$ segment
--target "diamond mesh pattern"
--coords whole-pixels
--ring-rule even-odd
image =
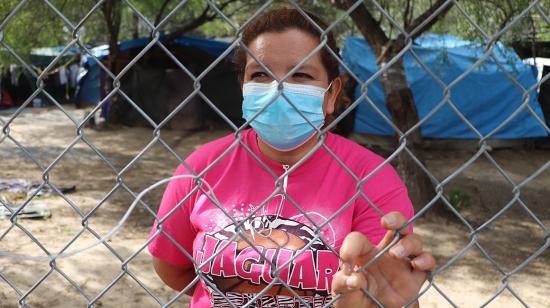
[[[40,178],[40,186],[15,208],[0,203],[12,216],[0,231],[0,285],[11,293],[8,305],[27,306],[33,295],[38,289],[61,285],[71,292],[76,292],[81,301],[75,305],[108,306],[110,297],[130,296],[123,288],[137,289],[140,296],[149,298],[148,303],[166,307],[184,301],[184,294],[201,280],[216,291],[232,308],[237,306],[206,277],[201,270],[217,253],[200,264],[163,230],[162,225],[195,192],[200,191],[225,214],[238,230],[247,219],[258,215],[270,200],[282,193],[318,232],[306,248],[318,240],[329,246],[319,232],[359,198],[365,199],[381,216],[383,212],[366,196],[360,187],[385,165],[394,161],[398,155],[408,155],[434,183],[436,194],[408,223],[413,223],[440,203],[447,208],[467,231],[467,244],[437,267],[419,294],[420,299],[428,292],[437,292],[449,305],[458,306],[440,285],[438,278],[475,248],[481,252],[480,258],[492,266],[501,282],[496,292],[481,305],[489,305],[507,290],[523,307],[529,305],[509,282],[544,254],[550,244],[550,233],[547,225],[531,210],[522,193],[526,187],[541,177],[548,177],[549,160],[528,177],[519,180],[498,163],[487,141],[525,109],[549,133],[550,129],[529,104],[529,99],[550,74],[528,88],[522,87],[498,60],[494,53],[495,44],[514,27],[529,16],[536,15],[549,25],[550,19],[541,1],[526,1],[526,7],[497,32],[491,35],[477,24],[460,2],[455,0],[441,1],[441,6],[414,27],[403,27],[383,5],[383,1],[339,1],[347,5],[325,31],[316,25],[321,34],[321,42],[311,54],[280,80],[242,43],[242,30],[252,20],[273,6],[276,1],[266,1],[241,25],[224,11],[227,4],[209,0],[203,1],[215,18],[229,26],[235,34],[228,48],[202,71],[195,72],[182,63],[161,39],[162,28],[181,10],[185,10],[193,1],[181,1],[156,24],[147,18],[131,0],[121,0],[120,5],[134,14],[151,38],[144,48],[117,72],[111,71],[106,63],[94,56],[81,37],[82,30],[93,15],[98,14],[107,1],[97,1],[79,21],[70,21],[52,1],[40,0],[61,21],[72,35],[61,52],[42,72],[37,73],[25,59],[4,40],[4,30],[30,1],[22,0],[8,11],[0,24],[0,45],[27,73],[36,78],[36,89],[13,114],[0,118],[2,129],[0,145],[7,145],[10,150],[21,154]],[[333,50],[327,49],[339,62],[343,70],[361,86],[362,92],[331,124],[322,129],[315,128],[320,136],[315,147],[281,176],[277,176],[241,139],[241,133],[253,119],[242,125],[235,124],[205,93],[202,86],[205,76],[240,46],[277,81],[284,82],[318,51],[327,46],[327,32],[346,25],[353,11],[365,4],[388,22],[403,40],[404,44],[391,60],[380,65],[379,71],[367,80],[360,80]],[[408,52],[431,78],[439,84],[443,98],[422,120],[403,132],[375,106],[366,89]],[[451,6],[479,35],[485,43],[486,51],[470,68],[450,83],[443,82],[422,60],[412,47],[414,38],[436,18]],[[369,104],[394,130],[399,142],[383,164],[366,177],[359,176],[341,161],[325,143],[326,134],[361,103]],[[319,149],[324,149],[357,183],[357,193],[322,224],[316,221],[289,195],[283,191],[283,180]],[[458,84],[489,59],[496,61],[506,75],[523,95],[523,104],[494,130],[483,135],[454,104],[450,95]],[[277,189],[243,219],[237,219],[221,205],[203,177],[236,146],[242,146],[272,177]],[[193,90],[160,122],[155,122],[121,87],[128,72],[153,48],[158,48],[193,81]],[[408,148],[410,135],[446,105],[478,136],[479,143],[475,153],[450,174],[443,177],[437,176]],[[226,151],[200,174],[195,174],[175,148],[173,134],[162,129],[195,98],[199,98],[235,133],[236,139]],[[97,63],[110,82],[103,99],[81,120],[47,91],[44,81],[66,53],[75,46]],[[447,195],[449,183],[484,158],[509,185],[513,197],[481,224],[473,223],[454,207]],[[87,131],[85,125],[115,97],[138,112],[153,129],[146,132],[146,142],[125,160],[94,144],[98,133]],[[166,300],[133,265],[143,261],[147,244],[163,233],[190,259],[197,269],[197,277],[184,289]],[[504,268],[479,239],[515,207],[543,232],[544,243],[529,252],[528,256],[511,269]],[[43,158],[39,150],[31,149],[14,127],[25,111],[39,95],[45,97],[55,109],[75,129],[70,142],[49,160]],[[155,183],[136,184],[134,169],[161,152],[169,162],[185,164],[191,175],[187,176],[197,184],[181,203],[165,217],[158,217],[152,203],[158,203],[158,198],[148,198],[146,194],[176,178],[166,178]],[[100,161],[105,170],[98,172],[109,179],[108,189],[96,204],[83,206],[83,200],[72,200],[53,179],[57,168],[79,151],[85,151],[91,159]],[[65,212],[76,219],[68,241],[53,245],[38,234],[37,229],[18,217],[43,188],[49,188],[71,212]],[[109,255],[116,268],[112,277],[98,280],[99,287],[89,288],[86,281],[66,270],[64,259],[79,260],[82,268],[108,265],[85,263],[85,257],[95,249]],[[116,237],[117,232],[128,225],[137,210],[159,222],[159,229],[151,238],[142,240],[137,249],[130,251]],[[125,214],[108,229],[98,227],[93,219],[105,214],[113,197],[132,200]],[[280,284],[299,300],[298,306],[310,307],[310,303],[299,295],[279,276],[281,271],[275,270],[273,282],[242,306],[251,308],[274,284]],[[30,286],[20,283],[8,264],[26,262],[35,274],[28,276]],[[229,240],[240,239],[253,248],[273,269],[277,266],[242,233],[238,232]],[[18,253],[14,240],[34,245],[32,256]],[[299,10],[308,21],[315,24],[305,13],[300,2],[289,0],[287,4]],[[308,123],[315,127],[281,90],[279,92]],[[362,268],[367,267],[388,251],[399,238],[395,241]],[[305,248],[281,267],[295,261]],[[363,290],[376,304],[381,305],[368,291]],[[337,295],[325,307],[339,300]]]

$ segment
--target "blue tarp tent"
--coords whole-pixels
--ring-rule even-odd
[[[492,58],[488,58],[482,65],[475,69],[465,78],[451,88],[451,101],[456,107],[483,136],[490,133],[518,109],[523,102],[523,93],[505,74]],[[472,66],[486,51],[483,44],[463,40],[447,35],[427,34],[415,40],[413,49],[429,69],[447,85],[453,81]],[[421,120],[443,100],[443,87],[433,79],[408,51],[403,58],[408,81],[412,90],[419,115]],[[449,105],[445,104],[421,126],[422,136],[430,138],[478,138],[477,134],[462,121]],[[373,52],[362,38],[348,37],[342,52],[344,61],[357,76],[363,81],[367,80],[378,70]],[[494,48],[495,56],[505,69],[526,90],[536,83],[536,69],[530,65],[524,64],[514,51],[498,43]],[[504,139],[548,136],[546,131],[525,108],[491,137],[495,139]],[[393,130],[365,99],[359,105],[355,117],[354,132],[386,136],[393,135]],[[367,97],[391,120],[391,116],[385,105],[385,99],[380,80],[377,79],[367,87]],[[536,97],[537,93],[533,90],[529,98],[529,104],[536,114],[544,121],[541,109]],[[355,97],[361,96],[361,84],[355,90]]]
[[[88,56],[86,62],[89,71],[82,77],[77,98],[79,104],[97,104],[100,100],[100,77],[101,69],[96,60]],[[223,53],[228,48],[229,44],[225,42],[210,39],[189,37],[180,37],[172,41],[171,45],[178,46],[192,47],[197,48],[212,56],[216,57]],[[152,40],[149,38],[139,38],[132,40],[124,41],[119,43],[119,48],[121,52],[132,49],[146,46]],[[109,53],[109,49],[108,45],[103,45],[91,49],[93,55],[99,59],[105,58]],[[162,42],[164,36],[160,38]]]
[[[74,63],[78,66],[78,59],[80,52],[79,48],[73,47],[57,46],[59,47],[53,47],[35,48],[30,51],[30,61],[33,66],[42,69],[48,67],[59,55],[60,57],[52,68],[48,72],[44,79],[45,83],[45,89],[56,101],[61,103],[68,102],[74,93],[74,81],[73,76],[69,70],[70,65]],[[52,103],[44,94],[40,94],[39,97],[43,102]],[[28,75],[34,90],[36,82],[35,78]],[[43,71],[36,71],[37,75]],[[61,52],[66,51],[60,56]],[[22,70],[27,74],[26,70]],[[29,93],[27,97],[31,95]]]
[[[30,53],[30,57],[31,63],[35,66],[46,68],[66,47],[60,46],[61,47],[56,47],[38,48],[32,49]],[[63,54],[56,64],[57,65],[63,64],[68,61],[74,58],[79,54],[80,50],[74,47],[71,47]]]

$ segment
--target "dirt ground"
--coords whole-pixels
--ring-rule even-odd
[[[170,176],[179,161],[159,142],[143,151],[153,137],[152,129],[123,127],[103,130],[84,129],[84,135],[112,164],[115,171],[98,157],[92,148],[80,140],[54,166],[49,166],[76,137],[76,127],[59,110],[29,110],[18,117],[10,127],[10,135],[25,147],[45,167],[52,167],[48,174],[49,181],[61,187],[76,185],[76,191],[66,195],[66,200],[55,194],[36,201],[46,204],[52,213],[50,219],[20,220],[14,228],[8,220],[0,220],[0,253],[8,252],[19,255],[44,256],[44,252],[25,233],[32,234],[48,251],[57,252],[82,233],[69,250],[87,245],[95,239],[90,231],[83,229],[82,217],[99,205],[84,225],[100,235],[105,235],[124,214],[136,194],[160,179]],[[457,218],[422,218],[415,224],[416,232],[422,235],[427,249],[435,255],[439,268],[445,269],[435,277],[433,286],[420,299],[421,307],[446,307],[451,305],[442,294],[460,307],[479,307],[500,290],[505,273],[514,272],[506,281],[509,288],[487,306],[494,307],[521,307],[522,303],[513,297],[512,291],[531,307],[550,307],[550,248],[546,250],[520,271],[513,270],[540,248],[550,239],[518,201],[504,215],[472,237],[468,228]],[[153,216],[143,207],[138,207],[120,231],[108,244],[118,253],[119,259],[103,246],[54,262],[57,270],[51,271],[48,260],[33,261],[9,258],[0,254],[0,307],[17,307],[19,298],[28,293],[25,303],[33,307],[83,307],[89,301],[74,289],[64,275],[82,288],[90,299],[98,298],[97,307],[151,307],[159,304],[139,285],[146,286],[163,304],[177,294],[164,285],[154,273],[149,255],[144,247]],[[507,179],[486,157],[481,157],[471,166],[459,174],[445,186],[445,191],[458,190],[470,206],[460,211],[472,228],[478,228],[514,198],[513,185],[523,181],[550,159],[550,151],[534,150],[496,150],[490,153],[506,173]],[[11,140],[7,139],[0,143],[0,178],[41,181],[43,173]],[[549,193],[550,189],[550,168],[520,189],[519,197],[546,227],[550,227]],[[226,134],[226,129],[185,134],[163,130],[160,137],[183,158],[203,143]],[[439,151],[428,151],[427,166],[441,182],[476,153],[469,151]],[[144,201],[155,211],[164,187],[160,187],[144,197]],[[474,245],[451,266],[445,265],[475,238],[480,247]],[[75,119],[81,119],[85,111],[68,109]],[[127,187],[118,187],[115,172],[122,172],[120,178]],[[141,152],[140,161],[128,168],[124,167]],[[480,248],[498,264],[499,268],[482,256]],[[0,112],[0,119],[6,121],[10,115]],[[123,267],[127,267],[131,275],[121,275]],[[21,294],[14,290],[4,279],[15,285]]]

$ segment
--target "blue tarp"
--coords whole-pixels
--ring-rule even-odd
[[[506,75],[493,58],[489,58],[477,68],[451,88],[450,99],[455,106],[482,135],[490,133],[517,110],[524,101],[522,91]],[[413,49],[427,67],[447,86],[472,66],[486,51],[482,43],[466,41],[447,35],[426,34],[416,40]],[[420,119],[422,119],[444,99],[443,86],[435,81],[413,57],[409,51],[404,56],[404,63],[408,81],[413,93]],[[478,138],[478,136],[446,103],[421,126],[422,136],[430,138]],[[342,53],[344,61],[349,67],[362,81],[366,81],[378,70],[373,52],[362,38],[347,37]],[[507,72],[511,76],[525,89],[531,88],[536,82],[536,69],[530,65],[524,64],[514,51],[498,43],[494,48],[495,56]],[[504,139],[548,136],[546,131],[525,108],[491,137],[495,139]],[[355,119],[354,131],[359,133],[390,136],[394,133],[392,129],[367,101],[363,100],[358,107]],[[367,97],[391,120],[391,116],[385,105],[385,99],[380,80],[377,79],[367,87]],[[528,103],[540,119],[544,120],[537,98],[537,92],[532,90]],[[356,98],[362,94],[360,84],[355,91]]]
[[[171,45],[190,47],[197,48],[215,57],[220,55],[228,48],[230,44],[225,42],[211,39],[192,37],[181,37],[174,39],[171,43]],[[151,38],[146,37],[120,42],[119,45],[120,52],[121,51],[142,47],[142,48],[151,42]],[[92,49],[91,51],[99,60],[109,55],[109,49],[108,45],[102,45]],[[92,57],[88,57],[87,62],[89,66],[98,64]],[[160,39],[161,43],[166,36],[161,36]]]
[[[100,74],[101,70],[98,64],[90,67],[79,83],[78,93],[77,94],[77,99],[80,104],[94,105],[100,102]]]
[[[83,78],[79,90],[78,99],[81,103],[88,104],[97,104],[100,100],[100,75],[101,69],[97,63],[97,61],[91,57],[87,57],[86,63],[88,64],[88,73]],[[172,45],[184,46],[197,48],[215,57],[219,56],[228,48],[230,44],[220,41],[210,39],[190,37],[180,37],[172,41]],[[142,48],[148,44],[151,40],[150,38],[140,38],[132,40],[124,41],[119,43],[119,47],[121,51],[137,48]],[[109,53],[109,49],[108,45],[103,45],[91,49],[92,54],[99,59],[106,57]],[[164,37],[163,35],[160,39],[161,41]]]

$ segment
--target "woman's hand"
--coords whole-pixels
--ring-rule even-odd
[[[360,288],[365,288],[382,304],[386,307],[401,307],[408,303],[416,297],[427,276],[427,272],[435,269],[435,261],[431,254],[423,251],[420,236],[413,234],[408,234],[407,228],[400,229],[407,221],[405,217],[398,212],[392,212],[382,217],[382,225],[388,230],[385,236],[376,247],[360,232],[352,232],[346,236],[340,250],[341,268],[334,276],[332,284],[332,291],[333,297],[343,294],[335,303],[335,307],[371,307],[376,306]],[[401,238],[387,253],[383,255],[363,271],[356,274],[355,269],[366,263],[393,241],[395,230],[400,230]]]

